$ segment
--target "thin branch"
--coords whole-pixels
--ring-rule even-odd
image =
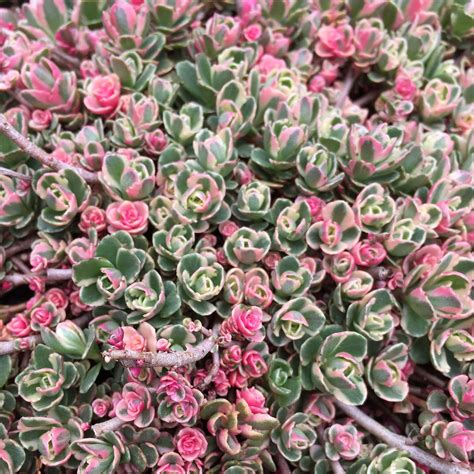
[[[16,286],[29,283],[29,279],[36,277],[45,277],[48,282],[63,281],[72,279],[72,269],[48,269],[45,274],[37,274],[33,273],[23,274],[10,274],[5,276],[2,281],[11,283]]]
[[[31,273],[31,269],[18,257],[16,256],[11,257],[11,259],[12,262],[17,269],[25,274]]]
[[[472,470],[443,460],[415,446],[410,445],[408,439],[403,436],[398,435],[392,432],[356,407],[346,405],[336,400],[336,406],[348,416],[352,418],[361,426],[377,438],[390,446],[406,452],[416,462],[444,474],[472,474]]]
[[[347,74],[344,81],[342,88],[337,98],[335,106],[338,108],[342,108],[352,88],[354,83],[358,76],[358,73],[355,73],[351,68]]]
[[[212,363],[211,368],[210,368],[208,373],[204,379],[198,386],[197,388],[202,391],[204,389],[213,381],[217,374],[219,370],[220,366],[220,359],[219,350],[217,349],[216,351],[212,353]]]
[[[443,380],[437,377],[436,375],[432,374],[426,370],[421,367],[417,365],[415,368],[415,374],[419,375],[421,378],[429,382],[435,386],[439,388],[444,389],[447,387],[447,380]]]
[[[22,251],[30,249],[32,244],[36,239],[37,241],[37,237],[32,237],[34,238],[27,239],[23,241],[18,242],[9,247],[5,249],[5,257],[8,258]]]
[[[38,160],[45,166],[58,171],[62,169],[72,169],[76,172],[88,183],[99,183],[98,175],[78,167],[73,166],[54,159],[51,155],[40,148],[26,137],[20,133],[9,123],[4,115],[0,113],[0,133],[4,135],[11,140],[28,155]]]
[[[358,99],[354,101],[355,104],[360,107],[364,107],[375,99],[381,94],[381,90],[372,90]]]
[[[217,336],[213,335],[195,346],[191,349],[180,352],[160,352],[156,353],[150,352],[141,352],[129,350],[112,350],[103,352],[102,355],[106,363],[112,360],[120,361],[124,367],[171,367],[175,368],[195,363],[203,358],[216,346]]]
[[[32,179],[31,177],[22,173],[17,172],[4,167],[0,167],[0,175],[10,176],[11,177],[20,179],[26,181],[31,181]]]
[[[277,468],[277,472],[280,474],[291,474],[292,471],[290,469],[287,460],[279,453],[277,453],[275,457],[276,464]]]
[[[13,313],[18,313],[22,311],[27,307],[26,303],[18,303],[20,304],[12,305],[0,305],[0,318],[3,316]]]
[[[116,431],[123,426],[126,422],[117,417],[115,417],[106,421],[98,423],[93,425],[92,428],[96,437],[100,437],[103,433]]]
[[[327,459],[331,466],[331,468],[334,474],[344,474],[345,472],[341,465],[338,461],[334,461],[328,458]],[[319,441],[319,443],[324,450],[324,444],[323,444],[325,439],[324,434],[324,430],[322,426],[318,425],[316,428],[317,433]]]

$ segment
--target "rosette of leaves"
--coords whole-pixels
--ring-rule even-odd
[[[284,181],[294,177],[296,170],[296,157],[298,153],[307,140],[307,131],[305,125],[294,124],[289,120],[277,120],[265,125],[263,132],[263,143],[264,149],[256,148],[252,151],[251,162],[260,173],[277,181]]]
[[[271,436],[272,440],[276,445],[279,451],[285,458],[291,462],[296,462],[300,460],[304,452],[308,450],[315,442],[317,437],[314,429],[309,422],[309,417],[305,413],[297,412],[292,414],[287,408],[279,408],[277,415],[277,419],[281,425],[273,430]]]
[[[149,219],[155,228],[159,230],[165,230],[170,229],[174,225],[178,223],[174,217],[172,211],[172,200],[166,196],[158,195],[151,200],[149,204]]]
[[[299,297],[304,295],[308,289],[311,283],[311,272],[300,264],[296,257],[292,256],[287,256],[279,261],[271,276],[272,283],[275,290],[274,298],[276,302],[282,304],[293,298]]]
[[[449,320],[465,319],[472,315],[473,305],[471,294],[472,279],[474,275],[474,262],[454,252],[448,252],[439,262],[433,266],[426,262],[416,266],[406,275],[402,292],[402,318],[401,323],[404,330],[411,336],[420,337],[426,334],[434,320],[438,318]]]
[[[317,222],[310,227],[306,237],[309,247],[313,249],[320,249],[325,253],[331,255],[337,254],[345,250],[349,250],[356,244],[360,237],[361,232],[355,221],[355,217],[354,213],[346,201],[338,200],[325,205],[322,211],[322,220]]]
[[[211,262],[204,256],[197,253],[191,253],[184,256],[177,265],[178,293],[182,301],[198,314],[205,316],[211,314],[216,308],[210,301],[218,295],[222,289],[224,284],[225,272],[223,267],[217,262]]]
[[[220,174],[223,178],[227,178],[232,172],[237,163],[238,156],[234,147],[232,134],[230,128],[225,128],[214,134],[208,129],[201,130],[196,136],[193,142],[193,147],[196,158],[196,162],[199,168],[203,171],[208,171]]]
[[[391,448],[384,444],[377,444],[371,452],[369,459],[363,459],[358,461],[352,465],[349,471],[349,474],[354,474],[357,472],[361,472],[361,469],[368,474],[380,474],[388,472],[403,472],[409,474],[422,474],[422,470],[416,466],[415,462],[408,457],[406,452]]]
[[[366,377],[369,384],[379,398],[391,402],[400,402],[404,400],[408,394],[409,386],[402,373],[402,371],[408,360],[408,347],[403,343],[398,343],[388,347],[381,352],[375,357],[370,358],[366,368]]]
[[[377,234],[382,232],[384,227],[391,222],[395,214],[396,207],[394,201],[379,183],[374,183],[365,187],[358,195],[354,204],[354,211],[357,225],[365,232]]]
[[[358,124],[351,127],[348,138],[348,160],[341,160],[344,171],[354,184],[361,186],[372,183],[390,183],[396,180],[400,175],[400,168],[407,154],[408,149],[402,145],[403,135],[403,129],[396,126],[390,126],[384,123],[369,130],[363,126]]]
[[[130,159],[122,155],[114,153],[108,153],[105,157],[103,163],[100,178],[105,190],[109,193],[112,198],[116,200],[143,200],[150,196],[155,186],[155,166],[153,162],[150,158],[139,156]]]
[[[198,173],[187,168],[179,172],[176,178],[175,189],[175,200],[173,204],[173,211],[180,222],[184,224],[191,224],[196,232],[200,232],[204,231],[209,227],[209,223],[217,224],[226,220],[230,217],[230,210],[228,206],[224,201],[225,191],[225,184],[223,179],[220,175],[210,172]]]
[[[265,470],[272,472],[276,472],[276,465],[270,453],[267,449],[263,450],[261,448],[252,446],[246,447],[245,442],[242,449],[237,455],[224,454],[220,459],[218,463],[209,470],[209,474],[219,474],[219,472],[225,472],[239,474],[264,474]]]
[[[13,440],[8,438],[7,430],[4,425],[0,424],[0,471],[7,473],[15,473],[20,471],[25,461],[25,452],[19,443]]]
[[[431,341],[430,348],[430,358],[435,368],[447,376],[451,377],[459,375],[466,372],[474,360],[474,336],[467,331],[462,329],[447,329]]]
[[[296,402],[301,397],[301,381],[298,375],[298,359],[293,357],[289,362],[276,356],[269,361],[268,372],[266,376],[269,388],[279,407],[286,407]]]
[[[21,398],[30,403],[35,410],[41,412],[49,409],[59,404],[63,398],[66,390],[76,384],[79,378],[79,373],[73,362],[65,362],[63,357],[55,352],[47,346],[40,344],[35,348],[30,365],[16,376],[15,382],[18,386],[18,392]]]
[[[236,203],[232,205],[232,213],[240,220],[247,222],[256,222],[263,221],[270,211],[271,205],[271,192],[269,186],[260,181],[252,181],[252,182],[241,187],[238,194]]]
[[[127,287],[124,295],[126,305],[132,312],[127,315],[127,324],[138,324],[150,320],[152,324],[158,323],[165,324],[170,317],[180,309],[181,302],[176,289],[176,285],[171,281],[163,281],[159,273],[155,270],[151,270],[144,275],[142,280],[133,283]]]
[[[428,395],[427,402],[427,407],[430,412],[436,413],[444,411],[448,411],[454,420],[459,421],[463,421],[471,418],[474,414],[474,401],[472,395],[474,391],[474,380],[466,375],[458,375],[450,380],[448,387],[448,396],[441,390],[434,390]]]
[[[360,334],[348,331],[340,332],[331,332],[335,330],[328,327],[328,330],[306,340],[303,344],[300,351],[300,357],[302,364],[301,374],[303,389],[308,390],[314,390],[314,388],[333,395],[337,400],[350,405],[362,405],[367,398],[367,389],[363,378],[364,370],[362,362],[367,353],[367,340]]]
[[[94,470],[97,472],[113,472],[118,468],[119,464],[129,462],[131,457],[130,452],[124,441],[123,437],[118,433],[110,431],[102,435],[100,439],[94,438],[84,438],[73,442],[70,446],[70,448],[80,463],[76,471],[80,474],[85,474]]]
[[[175,270],[177,264],[183,256],[190,252],[195,242],[195,236],[192,226],[188,224],[176,224],[167,229],[158,231],[153,234],[153,245],[158,255],[158,266],[163,270],[167,272]]]
[[[159,452],[165,451],[167,447],[171,446],[172,441],[169,434],[163,432],[159,433],[156,427],[149,427],[136,430],[132,425],[128,424],[121,428],[122,433],[128,450],[130,454],[130,463],[141,472],[145,472],[147,468],[153,468],[157,465],[159,457]]]
[[[148,271],[153,268],[153,263],[146,250],[148,246],[146,239],[141,236],[133,237],[125,231],[120,231],[103,238],[97,247],[94,258],[88,259],[80,262],[73,267],[73,282],[81,288],[80,295],[83,302],[91,306],[100,306],[107,302],[118,307],[124,306],[122,298],[128,285],[136,281],[141,273]]]
[[[66,464],[73,454],[69,447],[71,443],[83,437],[83,431],[81,427],[82,420],[76,416],[70,408],[60,405],[58,405],[47,412],[46,416],[40,416],[22,417],[18,425],[19,437],[20,441],[24,448],[30,451],[39,451],[43,465],[50,466],[60,466]]]
[[[274,313],[270,324],[268,327],[268,336],[273,344],[280,347],[285,346],[291,341],[298,341],[298,346],[306,339],[319,333],[326,321],[325,315],[321,310],[313,301],[306,297],[299,297],[291,300],[285,303]]]
[[[216,98],[216,114],[218,118],[219,128],[230,128],[234,139],[239,139],[246,135],[251,128],[256,112],[256,102],[255,98],[246,93],[246,89],[241,81],[233,80],[221,86]]]
[[[38,219],[37,225],[40,230],[53,233],[63,231],[83,209],[88,205],[91,193],[91,189],[80,175],[72,169],[65,168],[57,172],[37,173],[33,179],[33,186],[36,193],[45,204]]]
[[[290,255],[298,256],[304,253],[307,249],[307,245],[305,240],[306,234],[311,224],[311,215],[309,206],[306,201],[302,201],[294,203],[285,199],[277,199],[271,211],[270,218],[275,225],[275,230],[273,236],[273,241],[277,248]]]
[[[317,144],[305,146],[299,152],[296,159],[296,163],[298,176],[295,180],[295,184],[301,192],[307,195],[314,195],[314,193],[321,193],[329,191],[335,188],[344,179],[344,173],[338,173],[338,164],[336,155],[328,150],[324,145],[317,143]]]
[[[360,439],[362,435],[360,434],[355,426],[351,424],[342,425],[338,424],[334,424],[325,431],[325,435],[326,441],[324,445],[325,454],[331,461],[339,461],[341,458],[345,460],[354,460],[359,454],[361,447]]]
[[[260,262],[266,255],[270,249],[271,244],[271,240],[267,232],[263,231],[257,231],[248,227],[242,227],[227,238],[223,246],[226,258],[232,266],[241,268],[244,270],[251,268],[256,263]]]
[[[41,305],[35,307],[41,307],[45,311],[51,314],[52,318],[49,327],[55,327],[58,323],[66,318],[66,314],[64,309],[58,308],[52,302],[46,301],[41,303]],[[37,332],[41,331],[42,325],[37,322],[32,320],[30,325],[33,330]]]
[[[248,446],[265,446],[268,442],[271,430],[277,427],[279,423],[277,419],[265,413],[253,414],[246,401],[241,398],[234,404],[225,399],[220,398],[207,402],[201,409],[200,415],[203,420],[207,420],[207,428],[210,434],[215,437],[218,447],[225,453],[232,455],[238,454],[242,449],[242,444],[238,437],[246,438]]]
[[[12,178],[5,175],[0,175],[0,225],[11,228],[15,234],[20,235],[28,229],[29,224],[33,222],[35,215],[37,204],[37,198],[32,188],[25,190],[21,188],[22,181],[17,178]],[[19,172],[29,175],[29,167],[21,165],[18,169]]]
[[[167,133],[178,143],[184,146],[189,145],[196,135],[202,128],[204,119],[202,107],[198,104],[194,103],[188,103],[181,108],[179,114],[169,110],[165,110],[163,114],[163,123]]]
[[[426,240],[427,232],[423,225],[416,222],[412,219],[406,218],[399,219],[395,218],[388,231],[388,235],[384,241],[384,245],[390,255],[397,257],[405,257],[422,246]]]
[[[398,303],[390,292],[385,289],[381,289],[370,292],[361,299],[351,304],[348,309],[346,318],[347,322],[347,327],[361,334],[365,337],[373,341],[381,341],[391,333],[396,325],[397,319],[395,312],[399,310]]]
[[[423,443],[427,448],[435,453],[440,458],[469,464],[470,460],[470,455],[473,451],[474,433],[460,422],[456,421],[449,422],[445,421],[436,421],[433,423],[427,423],[423,425],[419,435],[423,438]]]
[[[447,80],[439,78],[434,78],[427,83],[421,95],[419,108],[421,116],[424,122],[431,123],[440,121],[445,117],[451,114],[458,104],[461,98],[462,90],[459,84],[452,77]]]

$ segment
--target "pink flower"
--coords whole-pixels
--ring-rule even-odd
[[[395,85],[395,90],[398,95],[403,99],[410,101],[412,101],[416,95],[417,91],[417,88],[414,82],[408,77],[404,75],[400,75],[396,78]]]
[[[225,335],[227,333],[236,336],[240,336],[249,340],[252,340],[257,334],[262,327],[263,313],[261,309],[255,306],[248,308],[242,305],[238,305],[233,308],[231,317],[223,322],[221,329],[221,333]]]
[[[268,408],[265,407],[265,397],[260,391],[253,387],[241,390],[237,390],[237,401],[241,399],[245,401],[248,405],[250,409],[253,414],[260,414],[268,412]]]
[[[353,55],[355,51],[355,47],[353,43],[353,32],[352,27],[348,24],[344,24],[336,27],[332,26],[322,26],[318,32],[318,38],[319,40],[316,47],[316,54],[321,57],[326,58],[347,58]]]
[[[221,358],[221,365],[227,369],[233,370],[237,368],[240,364],[242,360],[242,351],[240,345],[234,344],[229,347],[224,349]]]
[[[112,405],[111,406],[111,401],[107,398],[102,399],[98,398],[93,401],[91,405],[92,407],[93,413],[97,416],[101,418],[106,416],[108,411],[111,409]]]
[[[127,350],[132,350],[141,352],[145,350],[146,345],[144,337],[135,329],[129,326],[124,326],[126,327],[121,328],[123,332],[123,348]]]
[[[37,109],[32,112],[31,118],[28,124],[31,129],[35,131],[41,131],[46,130],[50,126],[52,119],[52,113],[48,110],[41,110]]]
[[[42,327],[47,327],[53,322],[54,314],[42,306],[33,309],[31,313],[31,321]]]
[[[265,77],[271,72],[275,70],[284,69],[286,68],[286,64],[284,60],[276,58],[269,54],[264,54],[256,66],[256,69],[260,72],[263,77]]]
[[[243,34],[246,40],[250,42],[258,41],[262,34],[262,29],[260,25],[256,24],[248,26],[244,29]]]
[[[367,267],[379,265],[385,259],[387,254],[385,249],[383,245],[377,242],[372,242],[368,240],[364,240],[359,242],[351,249],[351,253],[354,258],[356,265]]]
[[[202,430],[195,428],[181,428],[174,438],[174,443],[179,453],[184,460],[191,462],[198,458],[203,457],[207,449],[208,445],[207,441]]]
[[[106,212],[102,209],[98,207],[94,206],[87,206],[81,214],[81,218],[79,224],[79,228],[82,232],[87,233],[89,229],[94,228],[99,233],[103,232],[106,228]]]
[[[124,201],[110,204],[107,208],[106,215],[108,226],[108,231],[112,233],[123,229],[133,235],[141,234],[146,231],[148,224],[148,217],[149,213],[147,204],[143,202],[138,202]]]
[[[264,375],[268,371],[268,367],[265,361],[259,352],[255,350],[248,350],[243,353],[242,360],[242,368],[250,377],[254,378],[258,378]]]
[[[98,115],[110,115],[115,111],[119,103],[121,86],[119,77],[115,74],[110,74],[106,76],[100,76],[94,77],[87,88],[87,97],[84,99],[84,103],[87,109]]]
[[[52,288],[46,292],[45,296],[46,300],[52,303],[59,309],[66,309],[69,303],[68,298],[64,290],[57,288]]]
[[[239,229],[239,225],[232,221],[226,221],[218,225],[219,231],[223,237],[228,237],[232,235]]]
[[[30,324],[27,318],[22,313],[18,313],[6,324],[6,328],[11,335],[15,337],[23,337],[27,336],[31,333],[31,329]]]

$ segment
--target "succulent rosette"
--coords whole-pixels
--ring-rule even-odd
[[[307,202],[303,200],[293,204],[291,204],[282,199],[278,199],[275,203],[271,213],[277,215],[275,222],[275,230],[273,240],[277,247],[288,254],[298,256],[305,252],[307,248],[305,237],[311,223],[311,217],[310,208]]]
[[[230,264],[236,267],[240,267],[244,270],[250,268],[255,264],[261,261],[266,255],[270,249],[271,244],[271,240],[266,231],[256,231],[251,228],[246,227],[242,227],[226,239],[224,246],[225,255]]]
[[[271,192],[269,187],[265,184],[259,181],[254,181],[245,185],[240,188],[236,203],[232,205],[232,213],[239,219],[246,222],[251,221],[261,221],[267,214],[270,210],[271,206]]]
[[[195,241],[195,237],[193,229],[190,224],[175,224],[170,229],[157,231],[153,235],[153,245],[158,255],[158,266],[165,271],[170,271],[174,269],[181,258],[191,251]]]
[[[390,227],[387,237],[384,242],[384,246],[389,254],[395,257],[404,257],[420,248],[425,243],[427,232],[424,226],[409,218],[403,218],[401,219],[395,219]]]
[[[203,315],[209,315],[215,310],[215,306],[209,301],[216,297],[220,292],[224,285],[225,272],[223,267],[218,262],[210,263],[206,257],[196,253],[191,253],[184,256],[180,261],[177,267],[178,287],[178,292],[181,300],[192,308],[197,313]]]
[[[152,404],[151,396],[148,390],[140,384],[134,383],[126,383],[123,388],[121,400],[117,404],[116,409],[116,416],[120,419],[126,422],[132,422],[135,426],[143,428],[151,424],[155,414],[155,410]]]
[[[44,345],[40,344],[35,348],[32,363],[15,378],[18,385],[18,392],[20,397],[32,405],[34,409],[40,412],[58,405],[65,396],[65,390],[76,384],[79,378],[79,373],[74,363],[64,361],[63,357]]]
[[[300,351],[300,355],[302,366],[301,372],[303,388],[308,391],[316,388],[332,395],[338,400],[349,405],[358,405],[363,404],[367,396],[367,389],[363,377],[364,372],[362,362],[367,353],[367,340],[361,335],[354,332],[346,331],[344,332],[336,332],[328,335],[322,334],[307,339],[303,344]]]
[[[362,299],[351,304],[347,311],[347,326],[367,338],[374,341],[381,341],[388,337],[396,326],[398,321],[397,313],[399,309],[398,303],[390,292],[384,289],[379,289],[365,295]]]
[[[105,155],[102,167],[101,180],[105,188],[114,200],[121,200],[140,201],[150,196],[155,186],[155,165],[151,159],[143,156],[139,156],[134,158],[129,159],[123,155],[110,153]]]
[[[166,110],[163,115],[163,123],[168,134],[178,143],[182,145],[188,145],[193,139],[197,133],[201,130],[203,123],[203,109],[199,104],[189,103],[182,107],[179,114]]]
[[[360,237],[361,232],[355,221],[355,216],[353,211],[345,201],[335,201],[325,205],[322,211],[322,220],[312,225],[309,229],[306,237],[308,245],[313,249],[320,249],[325,253],[331,255],[337,254],[345,250],[349,250],[356,244]]]
[[[333,461],[337,461],[341,459],[346,460],[353,460],[359,455],[361,448],[361,441],[360,443],[361,434],[354,425],[350,424],[345,425],[335,424],[328,428],[325,434],[326,441],[324,445],[325,452],[329,459]]]
[[[295,183],[300,191],[305,194],[310,195],[316,192],[325,192],[335,188],[344,178],[344,173],[338,173],[338,162],[335,154],[327,150],[327,148],[320,144],[316,144],[303,147],[299,152],[297,156],[296,163],[299,176],[296,178]]]
[[[223,200],[225,192],[225,184],[223,178],[219,175],[210,172],[202,173],[197,173],[187,169],[184,169],[177,175],[175,184],[176,196],[173,207],[173,211],[180,222],[184,224],[191,224],[196,231],[202,231],[207,229],[209,225],[207,221],[212,220],[213,223],[219,223],[228,219],[230,213],[227,205]]]
[[[286,407],[295,403],[301,395],[301,391],[302,389],[300,377],[296,374],[297,361],[294,359],[289,362],[280,358],[276,357],[271,359],[268,370],[267,377],[268,385],[271,392],[280,407]]]
[[[288,256],[283,258],[278,262],[274,271],[272,272],[271,279],[275,292],[274,299],[279,303],[283,303],[295,297],[303,296],[308,289],[311,283],[311,272],[306,268],[301,266],[298,260],[292,256]]]
[[[13,473],[19,472],[24,464],[25,460],[25,453],[20,444],[13,440],[7,438],[6,428],[2,425],[0,428],[0,434],[2,435],[2,439],[0,441],[0,468],[6,472]]]
[[[89,202],[91,190],[83,178],[74,171],[70,169],[64,169],[58,172],[49,172],[35,177],[34,184],[34,188],[37,195],[45,204],[38,221],[38,226],[43,230],[49,232],[58,232],[64,230],[80,212],[86,208]]]
[[[368,382],[378,397],[391,402],[400,402],[404,400],[408,394],[409,387],[402,371],[407,363],[408,359],[408,348],[404,343],[399,343],[388,347],[381,352],[376,357],[372,357],[369,361],[366,370],[366,377]]]
[[[268,329],[268,336],[272,343],[278,346],[282,346],[286,345],[291,341],[303,341],[307,338],[318,334],[324,325],[326,320],[325,316],[321,309],[307,297],[299,297],[291,300],[281,306],[274,314]]]
[[[389,448],[383,444],[377,444],[371,453],[371,460],[367,467],[367,473],[373,474],[390,471],[391,470],[401,470],[409,474],[420,474],[424,471],[417,467],[416,463],[411,459],[407,455],[404,451],[397,450],[396,448]]]

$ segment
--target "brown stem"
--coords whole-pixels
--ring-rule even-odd
[[[92,428],[96,437],[100,437],[104,433],[108,432],[115,431],[122,427],[126,422],[117,417],[115,417],[106,421],[98,423],[93,425]]]
[[[351,68],[347,74],[344,81],[342,88],[338,97],[337,98],[335,106],[338,108],[342,108],[346,99],[347,99],[355,81],[358,76],[358,73],[355,73]]]
[[[410,445],[409,440],[403,436],[398,435],[392,432],[356,407],[351,406],[335,401],[338,408],[378,439],[390,446],[406,452],[416,462],[429,468],[444,474],[472,474],[472,470],[463,467],[443,460],[415,446]]]
[[[160,352],[156,353],[148,352],[141,352],[129,350],[115,350],[106,351],[101,354],[106,362],[113,360],[119,361],[125,367],[171,367],[175,368],[194,363],[202,359],[216,346],[217,336],[213,335],[195,346],[191,349],[180,352]]]
[[[328,458],[327,459],[331,466],[332,472],[335,474],[344,474],[345,472],[341,465],[338,461],[334,461]],[[324,440],[325,440],[323,427],[319,424],[316,428],[316,429],[318,436],[319,443],[324,450]]]
[[[212,354],[212,365],[208,373],[204,379],[198,386],[197,388],[202,391],[204,389],[213,381],[217,374],[219,370],[220,366],[220,359],[219,350],[217,349]]]
[[[54,170],[58,171],[62,169],[72,169],[76,172],[88,183],[99,183],[98,175],[78,167],[75,167],[57,160],[52,157],[51,155],[40,148],[26,137],[20,133],[9,123],[4,115],[0,113],[0,133],[4,135],[11,140],[28,155],[38,160],[45,166]]]
[[[16,256],[14,256],[10,258],[15,267],[20,271],[25,274],[31,273],[31,269],[18,257]]]
[[[37,277],[46,277],[47,281],[50,282],[70,280],[72,277],[72,269],[48,269],[45,274],[37,274],[33,273],[23,274],[11,274],[4,277],[2,281],[12,283],[13,285],[17,285],[28,284],[30,278]]]
[[[11,305],[0,305],[0,317],[13,313],[17,313],[23,311],[26,307],[26,303],[19,303],[21,304]]]
[[[370,91],[366,94],[358,99],[353,102],[360,107],[364,107],[375,99],[380,95],[381,91],[377,90],[374,90]]]
[[[10,176],[11,177],[20,179],[26,181],[30,181],[33,179],[29,176],[9,169],[8,168],[0,167],[0,175]]]
[[[287,460],[279,453],[277,454],[276,454],[275,458],[277,469],[278,474],[291,474],[292,471],[290,469]]]
[[[415,368],[415,373],[425,380],[429,382],[435,386],[439,388],[444,389],[447,387],[447,380],[443,380],[437,377],[436,375],[432,374],[426,370],[421,367],[417,365]]]
[[[17,253],[31,248],[32,243],[38,238],[36,237],[28,239],[27,239],[23,241],[16,243],[9,247],[5,249],[5,258],[9,258]]]

